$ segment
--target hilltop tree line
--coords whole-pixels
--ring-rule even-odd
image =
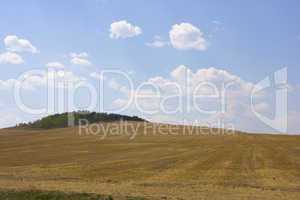
[[[136,116],[130,116],[117,114],[107,113],[101,113],[85,111],[79,111],[81,112],[64,113],[51,115],[38,120],[33,122],[25,123],[18,124],[17,127],[22,128],[38,128],[42,129],[61,128],[67,127],[69,126],[69,122],[70,116],[73,120],[73,125],[79,125],[80,121],[83,120],[87,120],[88,123],[110,122],[119,121],[137,121],[141,122],[145,121],[145,120]]]

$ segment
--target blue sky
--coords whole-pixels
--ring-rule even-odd
[[[168,0],[161,1],[131,0],[127,1],[115,0],[99,0],[49,1],[33,0],[21,1],[12,0],[1,2],[0,23],[0,54],[11,52],[22,57],[23,61],[17,64],[13,64],[7,60],[0,62],[1,72],[0,79],[4,82],[10,79],[16,79],[24,72],[34,69],[47,69],[47,63],[61,63],[69,71],[78,76],[87,78],[93,72],[99,72],[109,69],[115,69],[130,73],[137,84],[155,77],[163,77],[171,81],[173,71],[181,65],[194,72],[212,67],[218,72],[223,70],[247,82],[254,84],[284,67],[288,68],[288,85],[292,88],[289,94],[289,114],[290,118],[288,132],[300,132],[300,127],[297,126],[298,111],[297,103],[300,98],[298,94],[300,82],[298,77],[300,60],[299,54],[300,50],[299,1],[294,0],[284,1],[271,0],[261,1],[174,1]],[[18,121],[28,121],[38,118],[38,116],[27,115],[20,110],[11,98],[13,91],[5,90],[0,90],[2,110],[2,114],[9,113],[11,117],[2,121],[2,127],[16,123],[13,116],[18,116]],[[194,30],[195,38],[203,39],[205,48],[199,47],[200,43],[187,45],[189,41],[176,47],[175,42],[170,39],[170,33],[176,23],[179,29],[183,28],[182,23],[188,24],[185,30],[190,28]],[[118,38],[110,36],[111,32],[111,25],[121,21],[125,22],[132,27],[138,28],[142,31],[133,31],[130,36],[126,33]],[[4,40],[8,36],[17,36],[16,42],[23,38],[39,51],[35,53],[29,47],[18,50],[9,50],[9,44],[5,44]],[[248,123],[254,120],[244,120],[246,125],[238,125],[240,129],[254,131],[274,131],[267,126],[256,123]],[[33,104],[43,104],[42,88],[34,96],[28,92],[25,100]],[[90,64],[86,66],[72,62],[71,52],[76,53],[78,58],[87,60]],[[112,98],[122,99],[119,93],[109,90],[105,94]],[[167,120],[168,116],[157,115],[154,120],[159,121]],[[153,41],[159,41],[160,47],[151,46]],[[127,110],[126,114],[140,114],[132,110]],[[87,56],[78,56],[81,52],[85,52]],[[169,121],[179,122],[181,118]],[[108,78],[104,80],[108,82],[113,78]],[[121,23],[115,26],[125,25]]]

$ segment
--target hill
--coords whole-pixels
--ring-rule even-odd
[[[111,195],[115,199],[124,199],[128,196],[142,197],[144,199],[174,199],[188,200],[211,199],[229,200],[248,199],[268,199],[272,200],[291,199],[300,199],[300,136],[251,134],[208,134],[207,130],[202,131],[207,134],[195,134],[204,128],[167,125],[163,126],[173,130],[169,133],[158,134],[163,128],[158,124],[139,122],[132,122],[120,125],[139,131],[132,140],[128,135],[108,135],[104,138],[91,134],[79,134],[78,127],[42,130],[36,129],[12,129],[0,130],[0,189],[22,191],[30,190],[55,191]],[[118,122],[106,122],[103,130],[113,131]],[[186,129],[193,131],[188,134],[183,134]]]
[[[43,129],[62,128],[69,127],[68,120],[71,116],[74,121],[73,120],[73,125],[76,125],[75,126],[79,124],[80,120],[86,120],[90,123],[106,122],[123,121],[131,121],[142,122],[146,120],[140,118],[136,116],[131,116],[116,114],[100,113],[85,111],[80,111],[82,112],[78,112],[64,113],[51,115],[43,118],[39,120],[33,122],[27,123],[18,124],[17,127],[20,128],[36,128]]]

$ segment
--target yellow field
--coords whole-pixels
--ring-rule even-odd
[[[102,140],[100,136],[88,135],[79,135],[77,128],[71,128],[47,130],[32,130],[12,129],[0,130],[0,188],[24,190],[32,189],[43,190],[56,190],[68,192],[87,192],[103,194],[111,194],[116,197],[139,196],[149,199],[185,199],[189,200],[210,199],[273,199],[300,199],[300,136],[295,136],[247,134],[225,135],[214,136],[210,135],[182,134],[184,127],[176,126],[175,131],[179,134],[153,134],[156,130],[147,130],[149,134],[145,135],[140,133],[136,138],[130,140],[128,136],[109,136]],[[139,122],[132,125],[138,126]]]

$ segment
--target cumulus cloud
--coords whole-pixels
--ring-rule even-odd
[[[17,85],[18,81],[15,79],[8,79],[6,80],[0,80],[0,90],[5,90],[13,88],[16,83]]]
[[[170,41],[173,47],[177,49],[184,50],[189,50],[191,49],[203,51],[207,49],[207,42],[205,39],[201,30],[195,26],[189,23],[183,23],[179,24],[176,24],[172,26],[172,28],[169,33]]]
[[[85,81],[85,78],[75,75],[73,72],[64,70],[50,70],[52,71],[45,70],[41,70],[40,73],[34,74],[25,73],[17,79],[14,79],[0,80],[0,89],[3,90],[11,90],[14,86],[19,86],[24,89],[30,90],[34,90],[35,88],[44,86],[47,87],[59,87],[63,88],[68,86],[69,83],[69,85],[73,84],[73,85],[81,81]]]
[[[27,84],[30,88],[30,86],[35,87],[42,86],[53,87],[51,86],[58,87],[67,87],[66,83],[67,84],[75,84],[81,81],[84,81],[85,79],[79,76],[75,75],[72,71],[60,70],[50,71],[44,71],[42,74],[38,75],[32,75],[26,76],[25,74],[25,84]],[[49,85],[51,82],[56,84],[53,85]]]
[[[124,99],[119,98],[115,99],[112,103],[112,106],[117,107],[122,107],[126,105],[128,102]]]
[[[121,84],[114,79],[111,79],[108,83],[108,85],[111,89],[118,90],[121,88]]]
[[[50,62],[45,65],[50,68],[54,68],[61,69],[65,67],[62,63],[58,62]]]
[[[191,79],[193,75],[190,69],[187,67],[183,65],[181,65],[176,68],[170,73],[171,77],[178,81],[185,81],[188,77],[191,81]]]
[[[180,65],[170,72],[169,78],[164,78],[159,76],[150,78],[148,82],[153,84],[159,87],[162,95],[169,95],[177,93],[180,96],[189,96],[193,98],[196,95],[216,95],[221,96],[223,91],[227,99],[231,101],[248,96],[249,97],[254,84],[250,82],[246,81],[235,75],[228,72],[228,71],[212,67],[206,68],[201,68],[194,72],[189,68],[183,65]]]
[[[106,80],[106,78],[107,77],[103,76],[103,74],[96,72],[92,72],[91,74],[90,72],[90,77],[100,80]]]
[[[120,20],[122,21],[113,22],[110,26],[110,38],[115,39],[124,38],[128,38],[140,35],[141,33],[142,35],[142,30],[140,27],[133,25],[125,20]]]
[[[0,54],[0,64],[20,64],[24,63],[24,62],[23,58],[19,55],[15,53],[11,52],[7,52]]]
[[[202,85],[204,89],[206,83],[209,87],[213,87],[219,90],[223,89],[227,89],[230,94],[235,94],[243,96],[250,93],[255,84],[244,80],[238,76],[231,73],[225,70],[220,69],[212,67],[205,68],[201,68],[196,71],[193,71],[188,67],[184,65],[180,65],[172,70],[167,78],[160,76],[151,77],[147,81],[143,82],[162,89],[159,91],[164,91],[168,93],[174,91],[175,86],[181,90],[178,91],[184,92],[180,95],[192,95],[191,92],[187,93],[186,91],[193,91],[197,89],[197,91],[201,91],[196,88]],[[121,85],[113,78],[109,83],[110,87],[117,90]],[[228,88],[225,88],[227,84]]]
[[[13,35],[9,35],[5,37],[4,42],[6,49],[10,51],[17,52],[26,52],[37,53],[39,52],[37,48],[31,44],[32,43],[28,40],[17,37],[19,36]]]
[[[219,69],[213,67],[205,68],[201,68],[196,71],[197,72],[192,72],[192,70],[187,67],[183,65],[181,65],[174,69],[171,73],[171,77],[177,81],[181,82],[182,80],[186,80],[187,78],[190,83],[191,84],[188,86],[194,87],[204,82],[211,83],[212,83],[217,86],[222,86],[222,84],[228,84],[232,83],[233,86],[229,88],[231,91],[235,89],[241,91],[250,92],[253,86],[253,84],[242,79],[238,76],[232,74],[225,70]]]
[[[166,46],[169,45],[169,42],[165,41],[159,36],[155,36],[153,41],[151,42],[146,43],[146,47],[147,46],[155,48],[161,48]]]
[[[263,112],[267,111],[270,107],[270,105],[265,102],[260,102],[256,104],[254,104],[254,109],[258,112]]]
[[[13,126],[21,122],[22,122],[22,121],[19,114],[21,113],[12,112],[16,110],[11,111],[13,110],[11,109],[7,109],[3,111],[2,112],[3,108],[1,108],[1,113],[2,117],[0,119],[0,128],[4,128]]]
[[[124,97],[113,102],[113,106],[119,107],[130,102],[129,108],[149,119],[159,116],[168,116],[171,121],[164,121],[169,123],[177,118],[177,123],[187,122],[192,122],[197,121],[207,123],[214,123],[221,119],[224,120],[233,120],[242,115],[247,118],[250,114],[244,114],[251,111],[249,98],[254,84],[244,80],[238,76],[224,70],[212,67],[205,68],[201,68],[195,71],[184,65],[180,65],[172,70],[167,77],[157,76],[152,77],[138,85],[139,86],[145,83],[145,87],[131,90],[128,88],[122,90],[122,94],[126,94]],[[113,83],[111,88],[120,91],[119,84]],[[265,106],[261,104],[259,110]],[[204,110],[209,112],[204,112]]]
[[[85,52],[81,52],[83,53],[70,53],[71,61],[72,64],[79,65],[85,65],[85,66],[93,64],[88,60],[89,55]]]

